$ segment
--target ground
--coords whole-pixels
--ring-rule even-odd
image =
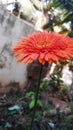
[[[73,109],[72,102],[70,103],[65,96],[65,99],[62,99],[59,91],[58,91],[54,93],[49,93],[49,91],[43,91],[45,92],[41,92],[41,96],[40,96],[43,103],[43,106],[41,107],[37,106],[37,112],[35,116],[34,130],[56,130],[72,130],[73,128],[73,123],[72,125],[73,119]],[[10,92],[7,94],[0,95],[0,130],[29,130],[29,128],[31,120],[32,112],[34,110],[29,108],[30,98],[25,98],[25,96],[24,92],[19,91],[17,92]]]

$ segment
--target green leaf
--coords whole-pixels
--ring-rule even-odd
[[[68,16],[72,15],[71,14],[67,12],[68,13],[66,13],[63,15],[65,20],[66,18],[67,20]]]
[[[32,109],[34,107],[35,101],[36,100],[32,100],[29,105],[29,108]]]
[[[60,2],[59,4],[58,0],[54,1],[53,2],[51,5],[56,8],[60,6]]]
[[[32,97],[30,96],[35,96],[35,93],[32,91],[29,92],[28,91],[24,97],[25,98]]]
[[[42,107],[43,105],[42,101],[38,99],[37,104],[39,107]]]
[[[33,101],[32,99],[29,105],[30,110],[31,109],[34,108],[35,102],[35,98]],[[38,99],[37,102],[37,106],[42,107],[43,105],[42,101]]]
[[[44,86],[47,87],[48,87],[48,81],[44,81]]]

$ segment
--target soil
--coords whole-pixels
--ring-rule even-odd
[[[7,94],[0,95],[0,130],[29,130],[31,119],[32,113],[33,111],[34,110],[29,108],[30,99],[29,98],[27,99],[24,98],[25,95],[24,92],[17,91],[19,92],[10,92]],[[59,130],[63,130],[63,128],[61,129],[59,129],[59,124],[60,126],[59,121],[61,121],[61,123],[66,116],[66,120],[67,119],[67,115],[66,114],[64,118],[62,114],[60,118],[60,111],[61,109],[62,111],[66,109],[66,108],[70,106],[70,102],[66,99],[68,98],[66,96],[63,100],[62,98],[59,91],[54,93],[50,93],[45,91],[41,93],[41,99],[43,103],[43,107],[37,107],[37,113],[35,118],[35,122],[37,123],[34,123],[33,128],[35,130],[51,130],[55,129],[56,126],[56,130],[58,129]],[[52,128],[47,124],[51,121],[54,126],[55,123],[55,127],[53,128]],[[68,113],[68,117],[73,114],[73,111],[70,111],[70,113]],[[72,128],[73,130],[73,125],[71,126],[70,124],[70,128]],[[52,114],[51,115],[50,110],[52,110]],[[66,130],[68,130],[69,126],[68,127]],[[57,109],[58,107],[59,109]],[[56,110],[60,110],[58,111]],[[73,119],[72,117],[71,119]],[[39,125],[38,123],[39,121]],[[60,127],[62,127],[61,125]]]

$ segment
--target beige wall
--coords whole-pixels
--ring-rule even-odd
[[[15,45],[17,41],[22,38],[22,37],[27,35],[30,34],[35,31],[32,26],[28,23],[17,18],[6,10],[6,9],[0,6],[0,92],[7,91],[9,91],[10,88],[8,89],[7,87],[11,87],[8,85],[12,85],[14,82],[16,86],[18,83],[18,86],[22,87],[26,85],[27,80],[26,76],[27,78],[27,65],[23,64],[24,63],[17,64],[16,60],[18,59],[14,57],[13,57],[12,53],[13,55],[12,49]]]

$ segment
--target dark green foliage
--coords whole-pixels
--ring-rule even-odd
[[[29,91],[31,92],[27,92],[24,97],[25,98],[29,99],[30,98],[29,104],[29,108],[32,109],[34,108],[35,100],[35,92],[33,91]],[[42,101],[39,99],[37,101],[37,105],[38,107],[42,107],[43,105]]]

